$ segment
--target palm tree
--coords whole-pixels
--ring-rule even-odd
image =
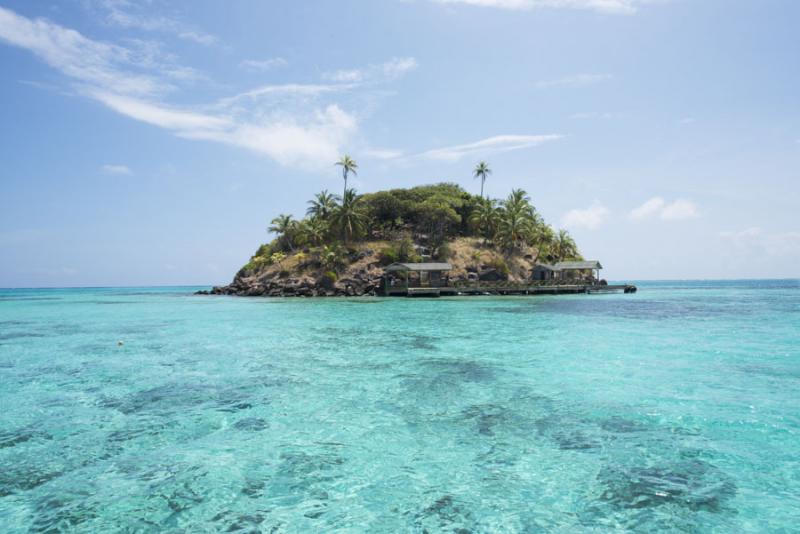
[[[347,244],[349,240],[363,233],[366,226],[367,217],[364,209],[362,200],[353,189],[346,190],[341,203],[334,212],[332,216],[332,221],[335,226],[341,230],[344,243]]]
[[[297,227],[297,221],[294,220],[291,215],[280,214],[280,215],[272,220],[268,229],[269,232],[274,233],[278,236],[278,240],[283,244],[288,246],[290,250],[294,251],[292,241],[293,235]]]
[[[325,190],[321,192],[316,194],[313,200],[308,201],[309,207],[307,210],[307,215],[318,218],[326,222],[338,204],[338,197]]]
[[[482,160],[475,168],[473,173],[475,178],[481,178],[481,191],[480,195],[483,199],[484,185],[485,181],[488,175],[492,173],[492,172],[487,163]]]
[[[342,167],[343,176],[344,182],[344,193],[342,199],[347,193],[347,181],[349,173],[357,175],[356,169],[359,168],[357,164],[349,155],[345,154],[339,161],[334,164]]]
[[[533,230],[536,219],[535,212],[525,191],[521,189],[515,189],[502,204],[499,216],[497,234],[501,241],[511,250],[515,249],[519,242],[528,240]]]
[[[543,221],[539,221],[535,225],[530,244],[537,248],[537,260],[546,260],[550,262],[554,261],[553,253],[555,240],[555,234],[551,226],[547,225]]]
[[[563,229],[559,231],[554,240],[552,248],[552,252],[558,261],[562,261],[575,258],[579,256],[578,248],[574,240],[567,231]]]
[[[341,267],[344,262],[344,252],[338,244],[332,244],[330,245],[324,245],[320,255],[320,262],[323,268],[332,271],[336,271]]]
[[[298,227],[298,236],[303,244],[319,245],[324,242],[329,229],[328,222],[317,216],[313,216],[309,219],[302,220]]]
[[[493,236],[496,229],[498,217],[498,212],[495,200],[482,198],[474,208],[469,217],[469,223],[483,235],[485,245],[487,239]]]

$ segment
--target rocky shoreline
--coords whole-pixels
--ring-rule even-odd
[[[359,263],[348,269],[335,282],[326,276],[294,275],[279,271],[271,270],[252,276],[236,276],[232,283],[226,286],[217,286],[207,291],[197,291],[196,294],[209,295],[256,296],[269,297],[336,297],[375,296],[382,294],[383,269],[373,252],[362,253]]]
[[[200,295],[224,295],[254,297],[338,297],[379,296],[384,294],[384,270],[386,262],[379,251],[389,243],[372,243],[352,251],[347,258],[347,264],[333,273],[322,268],[309,250],[300,250],[286,257],[281,264],[272,264],[252,272],[242,269],[230,284],[196,292]],[[500,255],[478,244],[480,240],[462,238],[449,242],[454,252],[447,260],[454,267],[448,274],[449,283],[468,282],[480,280],[489,281],[508,280],[515,282],[529,281],[535,262],[535,254],[528,250],[504,258],[503,265],[508,264],[504,273],[498,271],[496,260]],[[300,256],[305,256],[302,261],[296,260]]]

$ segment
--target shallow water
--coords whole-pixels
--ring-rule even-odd
[[[0,290],[0,523],[2,531],[383,532],[792,532],[800,526],[800,282],[641,282],[638,295],[435,299],[252,299],[193,296],[190,288],[46,290]]]

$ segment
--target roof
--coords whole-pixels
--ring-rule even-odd
[[[571,261],[559,262],[554,266],[556,270],[572,270],[595,269],[602,269],[602,266],[599,261],[593,260],[589,261]]]
[[[544,269],[552,271],[558,270],[557,269],[554,265],[543,263],[538,263],[534,266],[534,270],[537,269]]]
[[[385,268],[386,271],[448,271],[452,269],[451,264],[447,263],[394,263]]]

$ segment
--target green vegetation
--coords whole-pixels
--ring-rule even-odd
[[[341,197],[324,190],[309,201],[305,218],[296,221],[291,215],[281,214],[272,220],[268,229],[276,237],[271,243],[261,245],[239,275],[253,274],[268,266],[275,265],[282,271],[317,269],[317,276],[326,276],[331,284],[334,280],[329,274],[336,275],[357,259],[359,250],[367,246],[374,247],[382,264],[420,261],[426,259],[446,261],[455,254],[451,244],[458,238],[480,238],[482,250],[508,258],[526,256],[549,262],[581,258],[575,242],[565,230],[555,230],[544,222],[533,205],[527,192],[521,189],[513,190],[503,201],[483,196],[484,183],[491,170],[486,162],[479,162],[472,175],[481,180],[481,195],[473,195],[454,183],[443,183],[382,191],[360,195],[353,189],[347,189],[348,176],[357,174],[358,164],[346,154],[335,164],[341,167],[345,188]],[[494,268],[505,275],[510,269],[501,257],[492,260]],[[480,262],[480,251],[474,251],[470,259],[476,263]]]
[[[481,187],[480,196],[482,200],[484,197],[484,187],[485,181],[488,175],[492,172],[487,163],[482,160],[476,167],[473,174],[475,178],[481,178]]]

